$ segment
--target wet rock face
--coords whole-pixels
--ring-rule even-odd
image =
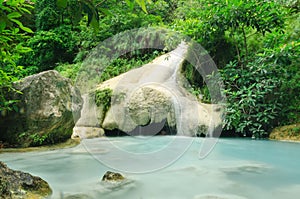
[[[4,163],[0,162],[0,192],[1,198],[20,198],[24,199],[28,198],[43,198],[47,197],[51,195],[52,191],[48,183],[39,177],[30,175],[30,174],[19,171],[16,171],[11,169],[7,167]]]
[[[117,182],[125,180],[125,178],[122,174],[114,172],[108,171],[107,171],[102,178],[102,181],[107,182]]]
[[[71,137],[73,139],[79,138],[80,139],[84,139],[95,138],[104,136],[104,129],[96,127],[85,127],[75,126],[73,130],[73,133]]]
[[[176,49],[166,54],[159,56],[151,62],[140,67],[129,71],[118,76],[101,83],[88,91],[89,93],[82,110],[82,117],[76,125],[86,127],[101,127],[107,136],[128,135],[161,135],[165,134],[189,136],[205,135],[215,133],[219,133],[219,127],[222,123],[222,115],[224,114],[215,107],[219,104],[206,104],[202,103],[188,92],[184,83],[185,78],[181,71],[188,54],[188,43],[182,42]],[[88,78],[81,78],[86,81],[81,81],[78,86],[84,88],[82,93],[86,93],[86,88],[95,83],[93,75]],[[102,98],[98,99],[99,95]]]
[[[123,95],[128,98],[128,102],[126,105],[126,100],[121,101],[119,104],[113,103],[111,107],[106,114],[102,124],[102,127],[107,130],[112,130],[117,129],[127,133],[129,135],[135,135],[138,131],[137,135],[154,135],[160,132],[164,126],[163,124],[160,128],[154,128],[155,124],[165,123],[171,127],[175,127],[176,123],[175,119],[174,108],[172,107],[171,98],[160,88],[152,86],[153,87],[143,87],[137,90],[130,96]],[[114,101],[114,95],[113,98]]]
[[[96,90],[100,91],[111,88],[112,92],[111,102],[110,106],[105,113],[101,113],[104,119],[100,120],[99,124],[107,133],[107,130],[112,131],[118,130],[124,132],[129,135],[150,135],[165,134],[189,136],[205,135],[215,131],[221,125],[222,113],[215,108],[219,105],[201,103],[184,88],[180,80],[184,78],[180,71],[184,62],[185,52],[184,47],[179,47],[171,52],[157,58],[148,64],[136,69],[123,74],[100,84]],[[160,128],[153,127],[152,125],[161,123],[165,121],[165,125]],[[165,133],[165,129],[169,129],[169,132]]]
[[[71,81],[63,77],[56,71],[52,70],[27,77],[15,83],[13,86],[23,94],[14,94],[11,98],[20,101],[17,105],[17,112],[12,112],[0,115],[0,132],[1,130],[0,140],[8,143],[11,145],[24,146],[22,147],[59,143],[71,137],[73,127],[74,127],[75,122],[73,121],[80,117],[80,112],[82,105],[82,99],[79,90],[73,87]]]

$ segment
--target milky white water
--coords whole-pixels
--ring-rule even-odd
[[[110,159],[112,164],[116,163],[129,168],[149,168],[149,162],[128,161],[125,157],[120,156],[122,150],[146,154],[168,148],[170,155],[181,149],[180,144],[173,146],[169,144],[174,138],[170,136],[161,137],[157,136],[143,139],[131,137],[110,138],[110,142],[105,138],[85,140],[79,145],[73,148],[39,152],[17,153],[0,153],[0,160],[7,163],[9,167],[37,175],[48,181],[54,192],[51,198],[65,198],[71,195],[77,195],[77,198],[120,198],[124,199],[141,198],[146,199],[151,198],[173,198],[202,199],[206,198],[251,199],[292,199],[299,198],[300,192],[300,144],[294,143],[286,143],[271,141],[265,141],[233,139],[221,139],[210,154],[204,159],[198,159],[199,149],[204,138],[175,138],[185,141],[193,141],[191,145],[179,159],[165,168],[142,174],[129,173],[123,172],[129,180],[121,186],[111,186],[100,182],[101,178],[107,170],[112,170],[94,158]],[[153,164],[169,157],[165,152],[153,159]],[[85,146],[94,145],[98,147],[93,148],[94,157],[87,151]]]

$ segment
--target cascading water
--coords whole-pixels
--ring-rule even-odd
[[[81,126],[94,127],[99,126],[99,121],[96,114],[97,108],[95,105],[95,103],[91,103],[91,98],[90,100],[89,94],[85,94],[82,96],[83,100],[83,106],[81,112],[81,116],[78,121],[77,120],[76,126]]]
[[[189,44],[182,42],[176,49],[155,59],[151,62],[139,68],[130,71],[117,77],[107,81],[98,86],[98,90],[109,88],[113,90],[112,104],[106,115],[109,120],[104,119],[101,125],[105,127],[116,126],[120,130],[126,132],[130,135],[136,135],[137,126],[141,135],[149,135],[149,132],[142,132],[146,129],[149,130],[149,128],[144,128],[144,125],[150,125],[154,123],[160,123],[167,120],[169,126],[176,128],[177,135],[195,136],[201,127],[204,134],[209,129],[213,129],[221,123],[220,113],[214,112],[211,105],[203,104],[190,94],[186,90],[182,85],[183,75],[179,72],[187,56]],[[138,105],[144,103],[146,104],[134,113],[147,118],[140,122],[138,118],[133,115],[129,112],[133,109],[130,105],[134,103]],[[164,103],[154,98],[148,102],[147,94],[152,93],[152,97],[157,94],[169,99],[164,108],[160,106]],[[82,117],[85,118],[95,117],[94,112],[87,106],[83,107],[88,109],[82,111]],[[159,129],[153,129],[152,135],[159,133]],[[86,119],[78,121],[82,124]],[[211,120],[213,113],[214,113],[214,121]],[[87,126],[89,126],[90,121],[87,121]],[[168,110],[167,106],[173,107]],[[86,117],[84,114],[91,115]],[[116,125],[111,125],[113,123]]]

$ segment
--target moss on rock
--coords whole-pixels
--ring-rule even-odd
[[[15,82],[14,87],[21,92],[15,95],[9,97],[19,101],[17,111],[0,115],[0,141],[7,144],[10,147],[23,147],[47,145],[63,142],[70,138],[72,134],[72,130],[75,125],[76,120],[80,117],[80,112],[82,105],[82,99],[79,90],[72,86],[71,80],[61,77],[57,71],[47,71],[22,79],[21,81]]]
[[[294,124],[280,127],[275,128],[271,133],[269,137],[271,139],[277,140],[294,141],[300,141],[300,123],[296,123],[298,124]]]
[[[29,173],[25,173],[20,171],[16,171],[11,169],[7,167],[4,163],[0,162],[0,193],[1,197],[6,198],[21,198],[28,199],[40,199],[48,197],[52,194],[52,191],[48,183],[39,177],[30,175]]]

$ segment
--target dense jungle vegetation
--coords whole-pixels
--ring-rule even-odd
[[[120,32],[136,28],[146,27],[165,28],[176,31],[192,38],[204,47],[214,60],[222,75],[227,97],[227,107],[225,123],[225,130],[233,134],[250,135],[255,134],[256,137],[265,137],[275,127],[300,122],[300,116],[300,0],[143,0],[128,0],[122,1],[110,0],[0,0],[0,110],[2,115],[9,111],[18,111],[15,105],[16,101],[7,98],[9,92],[16,92],[11,83],[19,79],[45,70],[56,69],[63,75],[74,80],[82,62],[90,51],[102,41]],[[117,58],[106,70],[101,78],[105,80],[148,62],[163,52],[153,49],[148,49]],[[203,95],[203,101],[210,103],[209,94],[201,76],[188,62],[183,68],[183,73],[193,87],[189,90],[196,95]]]

